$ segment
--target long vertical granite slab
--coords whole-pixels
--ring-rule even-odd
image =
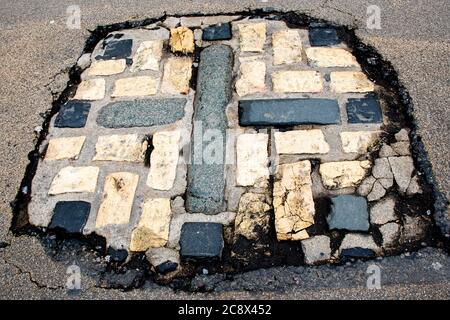
[[[201,51],[198,75],[196,97],[194,103],[194,139],[192,148],[191,161],[188,171],[188,185],[186,201],[187,211],[192,212],[214,214],[224,211],[224,190],[225,184],[224,173],[225,151],[225,140],[227,124],[226,107],[231,98],[233,58],[232,48],[226,45],[212,45]],[[210,149],[209,143],[199,141],[197,135],[218,137],[221,133],[223,147],[221,160],[214,163],[207,163],[202,155],[205,149]],[[213,130],[208,135],[208,130]]]

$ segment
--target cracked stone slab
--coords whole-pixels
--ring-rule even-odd
[[[380,131],[354,131],[350,132],[341,132],[340,134],[342,145],[344,152],[349,153],[357,153],[362,154],[366,153],[369,149],[371,147],[375,144],[381,133]]]
[[[133,63],[129,70],[132,72],[136,72],[142,70],[151,70],[158,71],[160,62],[162,57],[163,49],[163,40],[150,40],[142,42],[137,50],[135,55],[133,59]]]
[[[415,168],[414,167],[413,159],[408,156],[403,156],[401,157],[389,157],[389,163],[391,167],[394,177],[399,189],[399,191],[405,193],[409,185]]]
[[[380,225],[385,224],[389,222],[396,221],[398,218],[395,212],[395,199],[391,197],[382,200],[378,202],[371,208],[370,213],[370,219],[372,223]]]
[[[352,161],[334,162],[322,163],[320,166],[320,173],[324,186],[331,189],[336,189],[350,187],[354,187],[358,185],[363,179],[366,175],[371,165],[369,161],[365,160],[366,161]]]

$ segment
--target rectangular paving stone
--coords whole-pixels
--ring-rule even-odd
[[[341,41],[339,37],[336,29],[332,28],[313,27],[315,28],[309,28],[309,39],[311,46],[330,46],[339,44]]]
[[[146,200],[142,205],[142,213],[138,225],[132,232],[130,246],[130,250],[136,252],[143,252],[151,248],[156,248],[163,247],[167,243],[169,236],[169,229],[171,217],[171,211],[170,198],[157,198]]]
[[[226,130],[228,122],[225,112],[227,106],[231,98],[231,91],[233,60],[233,51],[230,46],[222,45],[213,45],[204,49],[201,54],[198,75],[196,98],[194,102],[194,131],[200,129],[203,133],[208,130],[212,130],[224,137],[223,142],[225,151],[225,144]],[[222,157],[223,161],[219,164],[202,162],[197,164],[197,159],[203,159],[203,148],[209,144],[202,144],[199,146],[193,146],[192,154],[193,164],[188,167],[187,211],[211,214],[223,211],[224,201],[224,189],[225,187],[224,170],[225,155],[223,151]]]
[[[327,99],[262,99],[260,100],[241,100],[239,103],[239,122],[241,126],[273,126],[277,127],[290,126],[305,124],[340,124],[340,114],[337,100]]]
[[[241,186],[265,185],[269,177],[268,158],[268,152],[267,148],[269,135],[267,134],[260,133],[256,134],[242,134],[238,136],[236,144],[237,164],[237,184]]]
[[[367,97],[363,98],[352,98],[348,99],[346,106],[348,121],[348,123],[382,123],[383,121],[382,113],[380,105],[378,99],[374,97]]]
[[[150,161],[150,170],[147,181],[147,185],[151,188],[159,190],[170,190],[173,186],[175,180],[179,156],[179,143],[181,136],[180,131],[174,131],[158,132],[153,135],[152,143],[154,148],[151,154]]]
[[[90,203],[82,201],[60,201],[57,202],[53,212],[52,220],[49,226],[50,229],[62,229],[69,233],[82,233],[88,219],[90,213],[91,205]]]
[[[209,258],[221,258],[224,243],[223,238],[223,225],[216,223],[185,223],[182,227],[180,241],[180,254],[182,258],[190,258],[194,259]]]
[[[361,93],[370,92],[374,91],[374,84],[367,78],[365,74],[361,72],[347,71],[336,71],[330,73],[330,87],[333,92],[338,93]]]
[[[363,154],[367,152],[376,142],[382,131],[352,131],[350,132],[341,132],[340,135],[343,150],[347,153],[356,153]]]
[[[161,93],[176,94],[187,94],[189,91],[189,84],[192,74],[192,59],[189,57],[170,57],[166,62],[164,68],[164,73],[161,88]]]
[[[121,135],[99,136],[95,148],[96,152],[92,160],[95,161],[116,161],[139,162],[144,162],[145,155],[148,144],[143,137],[136,134],[130,134],[126,135]]]
[[[90,166],[86,167],[78,167],[68,166],[60,170],[53,180],[50,187],[49,195],[54,195],[66,193],[76,193],[89,192],[91,193],[95,191],[98,176],[99,172],[99,168]]]
[[[278,240],[299,240],[309,236],[302,231],[314,224],[315,208],[312,193],[311,166],[309,160],[299,162],[279,165],[276,172],[273,190],[273,205],[275,213],[275,227]]]
[[[292,71],[284,71],[274,72],[272,75],[273,91],[279,93],[303,93],[307,92],[316,93],[321,92],[323,88],[322,79],[320,72],[316,71]]]
[[[96,78],[94,79],[84,80],[79,84],[75,95],[73,99],[78,100],[99,100],[103,99],[105,95],[106,85],[105,79],[101,78]]]
[[[207,41],[227,40],[231,39],[232,36],[231,25],[230,23],[220,23],[222,24],[212,25],[214,26],[209,26],[203,29],[202,40]]]
[[[139,179],[139,175],[128,172],[117,172],[109,174],[106,178],[105,182],[102,201],[96,219],[96,228],[101,228],[110,225],[121,225],[129,223],[135,192]]]
[[[331,48],[315,47],[305,49],[309,65],[316,67],[355,67],[359,66],[359,65],[355,57],[348,51],[344,49],[340,48]]]
[[[163,125],[173,123],[184,117],[184,110],[186,103],[186,99],[182,98],[168,98],[166,99],[141,99],[130,101],[121,101],[110,103],[101,109],[96,120],[98,125],[108,128],[151,127],[149,126]]]
[[[242,52],[262,52],[266,39],[266,24],[267,23],[263,22],[243,23],[238,24],[239,35],[240,43],[240,48]]]
[[[80,136],[78,137],[56,138],[50,139],[45,155],[45,160],[47,161],[67,159],[77,159],[80,153],[86,138],[85,136]]]
[[[89,102],[78,101],[74,100],[70,100],[61,107],[55,119],[54,126],[60,128],[81,128],[85,126],[87,119],[91,106]]]
[[[274,62],[273,60],[274,65],[286,64],[297,63],[302,61],[302,43],[299,32],[293,28],[293,30],[289,29],[276,32],[272,35],[273,54]]]
[[[107,76],[121,73],[125,70],[126,66],[126,60],[124,59],[120,59],[118,60],[104,60],[94,61],[88,69],[86,73],[90,76]]]
[[[113,97],[127,97],[144,96],[155,95],[157,91],[158,81],[156,78],[149,76],[138,76],[134,77],[119,79],[115,81],[114,89],[111,95]]]
[[[325,154],[329,152],[330,148],[328,144],[325,139],[323,132],[319,129],[314,129],[310,130],[295,130],[283,132],[275,132],[274,134],[276,150],[278,154]]]
[[[366,198],[352,195],[342,195],[331,198],[331,210],[330,215],[326,218],[330,229],[342,229],[352,231],[367,231],[369,228],[369,216],[367,202]]]
[[[240,76],[236,83],[236,91],[239,96],[244,96],[249,94],[260,93],[266,90],[265,82],[266,66],[264,60],[259,56],[254,56],[250,57],[243,57],[239,58],[240,64]]]
[[[95,58],[98,60],[103,60],[118,59],[127,58],[132,54],[132,48],[133,40],[131,39],[117,40],[119,39],[105,39],[105,46],[103,55],[99,55]]]

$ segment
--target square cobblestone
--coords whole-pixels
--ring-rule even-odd
[[[90,103],[73,100],[71,100],[64,104],[61,108],[57,116],[56,117],[54,126],[61,128],[81,128],[85,126],[90,109],[91,105]]]
[[[366,97],[364,98],[352,98],[348,99],[346,106],[348,121],[348,123],[382,123],[383,121],[382,113],[378,99],[374,97]]]
[[[183,258],[220,258],[221,256],[224,243],[223,240],[223,228],[221,224],[215,223],[185,223],[182,228],[180,242],[181,249],[180,253]]]
[[[130,56],[132,51],[132,46],[133,42],[132,39],[118,40],[113,40],[107,41],[103,55],[95,57],[98,60],[121,59],[126,58]]]
[[[232,36],[231,27],[230,23],[225,23],[221,24],[210,26],[204,29],[203,32],[202,36],[202,40],[208,41],[223,40],[227,40],[231,39]]]
[[[90,214],[91,204],[87,202],[81,201],[61,201],[56,204],[51,222],[49,228],[53,229],[58,228],[63,229],[67,232],[72,233],[82,233],[84,227]]]
[[[341,40],[340,40],[336,29],[330,28],[325,28],[318,27],[314,28],[310,28],[309,31],[309,39],[311,46],[332,46],[341,43]]]

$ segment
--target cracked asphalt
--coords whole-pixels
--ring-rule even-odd
[[[97,276],[104,268],[104,259],[84,246],[29,235],[15,236],[9,232],[12,216],[10,202],[14,199],[28,163],[27,155],[34,147],[36,137],[34,131],[43,121],[42,114],[50,108],[52,102],[66,86],[68,69],[75,63],[91,30],[100,25],[159,16],[165,14],[222,13],[269,7],[284,11],[297,10],[316,17],[357,28],[356,34],[366,43],[373,45],[398,71],[400,79],[411,95],[419,131],[428,153],[439,190],[450,199],[450,158],[448,154],[450,135],[450,113],[448,112],[450,68],[450,22],[448,15],[450,4],[447,0],[419,1],[378,0],[266,1],[231,0],[227,1],[198,0],[180,1],[156,0],[144,2],[138,0],[122,1],[117,0],[79,1],[57,0],[29,1],[23,0],[5,0],[0,3],[0,98],[2,138],[0,144],[0,299],[206,299],[211,298],[270,299],[450,299],[450,263],[448,255],[439,249],[427,248],[407,256],[401,256],[337,267],[322,266],[313,268],[297,267],[281,267],[255,271],[224,279],[216,275],[195,278],[192,285],[215,291],[211,293],[179,292],[147,282],[142,288],[126,292],[104,288]],[[68,295],[65,290],[67,266],[75,261],[82,271],[82,289],[80,295]],[[380,265],[382,272],[382,290],[366,290],[367,266],[373,263]],[[382,9],[381,31],[365,29],[367,6],[376,4]],[[76,4],[81,6],[82,28],[78,30],[67,29],[66,24],[66,7]]]

